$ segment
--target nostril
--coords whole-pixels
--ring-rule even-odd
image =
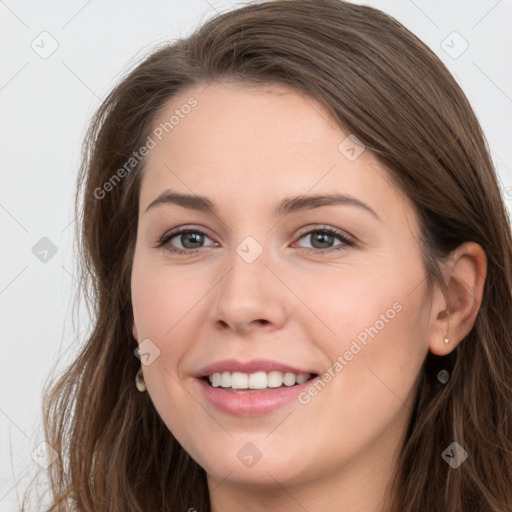
[[[269,321],[265,319],[258,319],[260,320],[256,320],[260,323],[265,325],[269,323]]]

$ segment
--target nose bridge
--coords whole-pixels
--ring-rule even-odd
[[[247,236],[234,249],[228,261],[229,269],[219,283],[216,296],[215,321],[220,321],[238,331],[246,329],[254,322],[280,326],[286,319],[286,301],[285,290],[267,266],[272,266],[270,252],[252,236]]]

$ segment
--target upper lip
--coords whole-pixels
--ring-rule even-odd
[[[229,372],[240,372],[249,374],[261,371],[267,372],[278,371],[285,373],[292,373],[297,375],[302,374],[315,374],[314,371],[307,370],[298,368],[281,362],[263,359],[254,359],[244,362],[233,359],[229,359],[216,362],[208,365],[201,369],[196,375],[199,379],[216,373]]]

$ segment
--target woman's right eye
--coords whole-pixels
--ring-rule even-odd
[[[197,252],[201,248],[200,244],[204,243],[205,238],[209,238],[204,232],[196,228],[186,227],[184,228],[179,228],[163,235],[157,244],[157,247],[165,247],[166,249],[178,254],[193,253]],[[182,247],[176,247],[172,242],[174,238]]]

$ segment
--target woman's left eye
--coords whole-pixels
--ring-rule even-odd
[[[309,231],[303,234],[299,239],[300,240],[309,236],[312,243],[321,245],[320,247],[306,248],[311,250],[316,253],[323,253],[345,249],[343,248],[354,246],[355,244],[353,240],[348,238],[345,234],[333,228],[327,226],[322,228]],[[341,241],[338,245],[331,246],[331,245],[335,238]],[[325,247],[326,243],[330,247]]]
[[[192,227],[186,227],[177,229],[165,234],[157,243],[155,247],[161,247],[166,246],[167,249],[176,254],[194,253],[201,249],[205,239],[210,239],[203,231],[198,228]],[[341,232],[333,228],[327,226],[303,233],[298,239],[301,240],[310,237],[313,244],[317,244],[321,247],[302,247],[308,250],[319,254],[343,249],[355,245],[354,241]],[[176,238],[181,247],[176,247],[171,241]],[[336,245],[331,245],[337,239],[341,242]]]

